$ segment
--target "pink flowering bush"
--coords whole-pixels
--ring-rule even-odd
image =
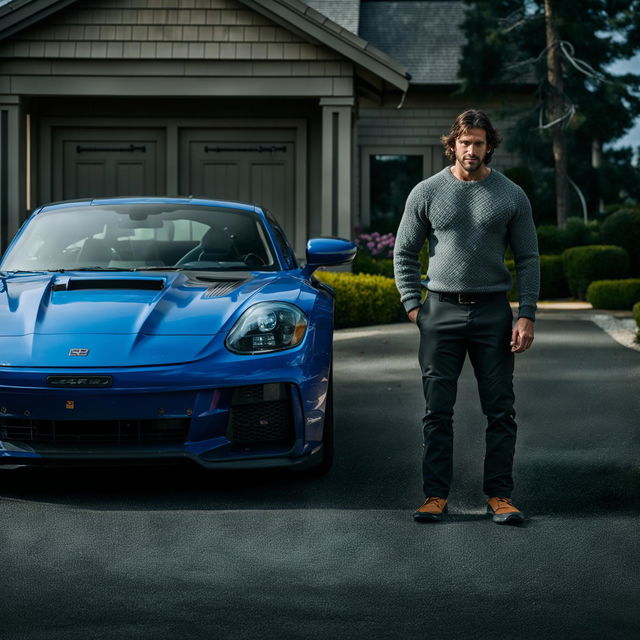
[[[395,244],[395,235],[392,233],[381,234],[376,231],[371,233],[361,233],[356,236],[355,240],[360,250],[367,253],[374,258],[393,258],[393,251]]]

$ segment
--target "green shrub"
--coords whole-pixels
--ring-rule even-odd
[[[352,269],[353,273],[360,273],[376,275],[381,275],[390,278],[394,278],[393,258],[386,258],[374,257],[365,251],[359,250],[352,264]],[[421,266],[421,274],[427,274],[429,260],[428,243],[425,243],[419,255]]]
[[[541,254],[552,255],[561,254],[566,247],[563,230],[554,225],[540,225],[537,229],[539,251]]]
[[[563,298],[568,296],[569,292],[566,278],[564,274],[562,255],[540,255],[540,298],[544,299]]]
[[[622,309],[627,310],[632,308],[634,304],[640,302],[640,279],[636,278],[631,279],[611,280],[598,280],[591,282],[587,289],[586,296],[587,301],[591,303],[594,308],[601,309]]]
[[[637,302],[632,306],[633,316],[640,331],[640,302]]]
[[[554,225],[542,225],[537,228],[539,251],[541,255],[557,255],[562,253],[565,249],[576,246],[582,246],[595,244],[600,242],[600,223],[597,221],[590,221],[586,226],[581,218],[571,217],[567,221],[566,227],[561,229]],[[613,242],[610,244],[619,244]]]
[[[511,279],[512,285],[511,289],[507,292],[507,296],[510,301],[518,301],[517,278],[515,267],[515,261],[512,259],[506,259],[505,264],[511,275]]]
[[[607,218],[602,225],[601,234],[603,242],[623,247],[628,251],[630,260],[631,273],[634,275],[640,275],[640,209],[621,209]]]
[[[404,317],[404,312],[394,280],[379,275],[343,273],[317,271],[316,276],[334,289],[336,296],[335,328],[396,322]]]
[[[564,274],[562,257],[558,255],[540,255],[540,299],[560,298],[567,297],[568,293],[567,283]],[[515,262],[512,260],[505,260],[505,264],[511,273],[512,281],[512,287],[508,294],[508,299],[512,301],[518,301],[517,282],[517,278],[515,268]]]
[[[363,251],[359,251],[352,264],[353,273],[360,273],[376,275],[381,275],[390,278],[394,278],[393,260],[389,258],[375,258]]]
[[[421,273],[426,274],[428,270],[429,260],[429,245],[428,241],[424,243],[419,255],[419,259],[421,264]]]
[[[579,299],[584,299],[585,293],[588,286],[592,281],[609,278],[622,278],[629,274],[629,257],[627,251],[621,247],[610,245],[593,245],[591,246],[573,247],[568,249],[562,254],[564,271],[570,294]]]

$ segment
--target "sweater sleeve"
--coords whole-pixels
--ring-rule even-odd
[[[420,305],[422,292],[419,254],[427,238],[429,231],[429,225],[426,215],[426,208],[424,183],[419,183],[411,192],[408,197],[403,215],[398,230],[394,250],[394,269],[396,285],[400,294],[400,299],[407,312]]]
[[[513,252],[518,283],[519,299],[519,307],[518,318],[523,317],[534,320],[539,292],[540,272],[537,237],[530,204],[526,194],[519,188],[516,203],[516,212],[509,226],[509,243]]]

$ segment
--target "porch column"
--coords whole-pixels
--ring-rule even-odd
[[[321,211],[321,235],[338,236],[349,239],[352,235],[351,205],[352,201],[352,113],[354,102],[352,97],[344,98],[321,98],[320,103],[322,110],[322,160]]]
[[[26,169],[24,141],[24,135],[25,125],[19,96],[7,95],[0,95],[0,248],[4,251],[25,217],[26,209],[25,185]]]

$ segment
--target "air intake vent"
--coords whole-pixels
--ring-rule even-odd
[[[234,392],[231,404],[226,436],[233,445],[245,448],[255,446],[264,446],[269,445],[291,447],[295,440],[295,434],[290,385],[274,383],[263,385],[255,385],[237,388]]]
[[[210,284],[203,296],[204,298],[221,297],[231,292],[236,289],[244,283],[243,279],[235,281],[231,280],[224,280],[226,281],[221,281]]]
[[[53,291],[58,291],[65,290],[69,291],[74,290],[118,290],[162,290],[164,287],[164,281],[160,279],[140,279],[136,278],[126,279],[91,279],[80,278],[76,279],[70,279],[66,282],[62,283],[57,283],[53,285]]]
[[[148,443],[182,443],[186,440],[191,419],[103,420],[94,421],[76,420],[37,420],[6,418],[0,420],[0,440],[38,443],[42,444],[51,443],[99,444]]]

